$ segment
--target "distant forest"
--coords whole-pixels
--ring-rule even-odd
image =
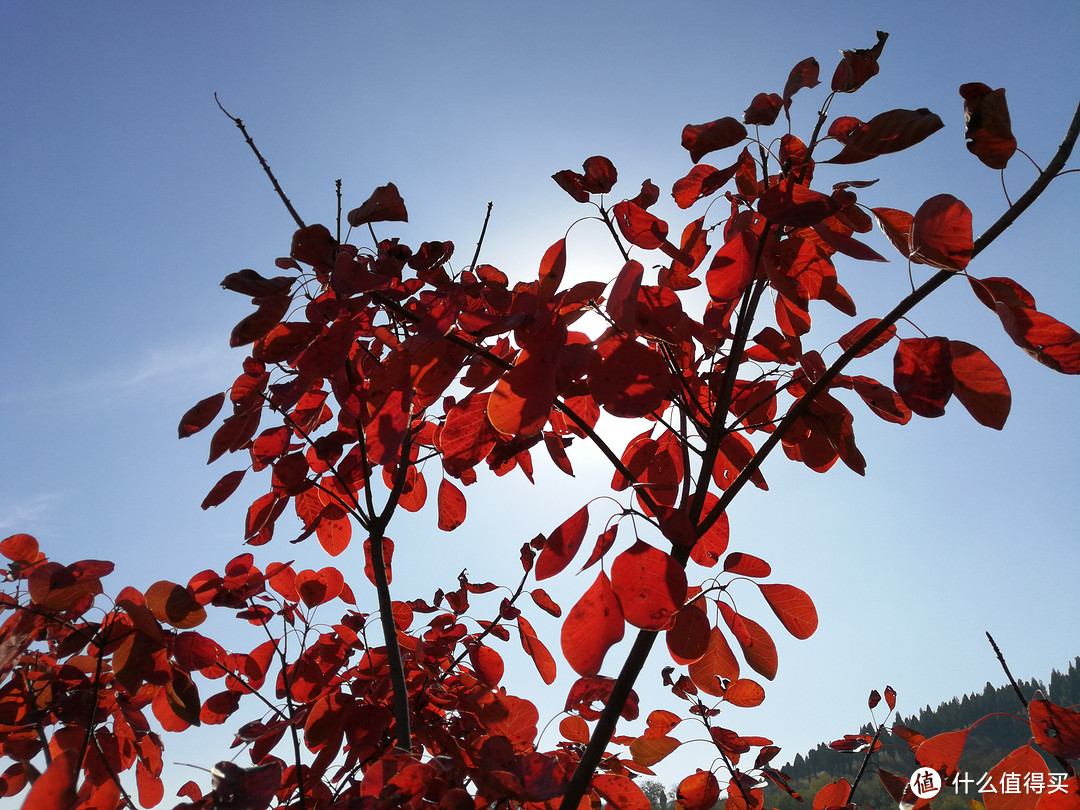
[[[1022,705],[1011,685],[996,687],[987,682],[981,693],[972,693],[941,704],[935,710],[926,705],[917,715],[897,716],[887,723],[888,728],[898,724],[909,727],[928,737],[944,732],[964,729],[989,713],[1012,715],[992,717],[978,724],[968,736],[960,762],[960,770],[973,779],[981,777],[1009,753],[1029,742],[1031,736]],[[843,777],[853,781],[863,760],[863,753],[838,753],[822,743],[805,755],[799,755],[779,769],[791,777],[791,786],[805,799],[801,803],[777,788],[771,786],[765,790],[766,806],[787,810],[808,810],[819,787]],[[875,808],[895,807],[896,803],[886,792],[877,777],[877,767],[907,778],[917,766],[909,747],[902,739],[887,731],[880,736],[883,746],[874,756],[855,793],[855,803]],[[1080,704],[1080,657],[1076,657],[1064,674],[1054,669],[1047,684],[1037,680],[1017,681],[1020,689],[1029,700],[1038,691],[1059,705],[1068,706]],[[934,810],[969,810],[968,799],[981,800],[975,785],[970,785],[966,794],[947,785],[933,802]],[[1047,757],[1050,772],[1060,771],[1060,765]],[[874,730],[868,723],[857,732],[873,734]]]

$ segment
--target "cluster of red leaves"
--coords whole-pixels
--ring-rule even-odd
[[[141,803],[160,800],[161,744],[142,711],[147,707],[166,731],[230,720],[246,695],[258,695],[264,713],[235,732],[252,766],[218,763],[207,794],[191,782],[182,791],[188,807],[419,808],[583,808],[600,801],[620,810],[649,807],[635,779],[684,743],[670,733],[684,719],[666,710],[651,711],[642,735],[612,735],[616,720],[633,721],[640,713],[632,672],[613,679],[602,674],[608,652],[630,626],[646,648],[662,633],[672,661],[662,678],[703,726],[729,777],[698,770],[678,785],[681,810],[708,810],[726,790],[728,810],[759,810],[762,778],[788,785],[769,764],[779,750],[770,740],[714,725],[721,704],[756,707],[765,691],[741,666],[768,680],[778,672],[776,645],[766,627],[735,609],[729,589],[754,586],[785,630],[801,640],[815,632],[818,616],[809,595],[795,586],[764,581],[772,567],[758,556],[729,550],[727,505],[746,483],[768,489],[759,464],[778,442],[788,457],[822,473],[839,461],[861,475],[866,467],[853,433],[854,415],[834,393],[846,389],[886,422],[940,416],[952,394],[980,423],[1000,429],[1009,411],[1010,390],[998,367],[976,346],[942,337],[901,338],[894,323],[871,317],[838,338],[842,356],[831,362],[803,345],[811,328],[811,301],[854,317],[857,307],[838,279],[835,260],[886,261],[860,237],[877,226],[907,261],[963,275],[976,250],[968,208],[947,193],[928,199],[914,214],[858,203],[865,181],[814,188],[817,148],[834,140],[840,149],[821,164],[845,166],[914,147],[944,124],[929,110],[889,110],[868,120],[821,117],[809,143],[785,132],[770,148],[751,134],[787,115],[796,93],[818,85],[818,63],[808,58],[792,69],[782,92],[755,95],[741,122],[730,117],[684,128],[681,142],[695,165],[670,191],[678,208],[714,203],[678,235],[652,211],[660,190],[646,179],[635,196],[606,206],[619,177],[611,160],[597,155],[553,178],[576,202],[596,206],[624,260],[615,278],[563,286],[568,261],[565,237],[545,251],[535,279],[514,283],[488,263],[453,270],[454,243],[379,240],[369,249],[338,241],[325,225],[300,226],[272,278],[247,269],[226,276],[223,287],[251,298],[254,310],[233,328],[230,345],[249,348],[241,373],[228,389],[200,400],[180,421],[181,439],[208,428],[227,410],[210,439],[209,461],[240,453],[245,463],[213,486],[202,507],[218,506],[236,492],[247,471],[269,470],[269,488],[248,506],[243,540],[266,545],[290,508],[302,527],[294,543],[314,536],[328,555],[344,554],[361,528],[365,574],[378,593],[378,611],[363,612],[338,567],[296,571],[285,562],[260,570],[247,554],[187,582],[123,590],[100,619],[88,619],[108,563],[47,563],[26,535],[4,541],[13,581],[27,586],[3,602],[15,611],[0,633],[2,752],[16,762],[3,776],[6,796],[20,791],[39,752],[52,764],[33,786],[34,807],[66,807],[74,790],[83,806],[112,810],[123,800],[118,774],[135,767]],[[454,531],[467,517],[466,490],[485,467],[500,477],[518,468],[531,482],[536,451],[573,476],[568,448],[583,439],[598,446],[615,468],[610,488],[628,503],[599,533],[581,570],[598,565],[597,575],[562,620],[560,652],[575,674],[556,746],[537,749],[537,707],[503,687],[504,661],[490,642],[517,637],[545,684],[555,681],[557,661],[517,605],[530,577],[544,581],[572,568],[590,531],[590,504],[521,548],[522,583],[482,620],[465,618],[472,598],[496,589],[460,576],[457,588],[426,601],[389,598],[395,547],[386,530],[396,510],[419,511],[434,487],[439,530]],[[1080,335],[1036,308],[1033,297],[1014,280],[968,278],[978,299],[998,314],[1010,338],[1041,362],[1064,373],[1080,373]],[[963,85],[969,149],[988,166],[1003,167],[1014,148],[1003,92]],[[266,629],[268,638],[248,653],[232,653],[196,631],[209,605]],[[831,83],[832,93],[854,93],[876,74],[886,34],[872,49],[844,51]],[[406,203],[390,183],[346,216],[351,227],[407,221]],[[849,363],[895,340],[894,385],[844,373]],[[597,433],[600,414],[646,423],[621,452]],[[1036,707],[1031,716],[1037,738],[1062,738],[1071,717]],[[315,628],[313,611],[338,599],[348,607],[339,622]],[[652,277],[629,250],[660,251],[666,261]],[[724,169],[701,163],[704,156],[748,142]],[[533,604],[558,618],[563,611],[541,588],[530,589]],[[701,587],[687,581],[690,562],[712,574]],[[222,689],[203,699],[196,679],[220,680]],[[873,750],[878,741],[853,736],[844,750]],[[849,801],[836,787],[821,807]]]

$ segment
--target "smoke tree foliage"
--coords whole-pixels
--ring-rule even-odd
[[[866,466],[839,390],[888,423],[941,416],[953,397],[982,425],[1000,430],[1010,411],[1010,389],[998,366],[976,345],[920,332],[905,316],[944,282],[970,286],[973,306],[993,310],[1008,337],[1033,359],[1064,374],[1080,374],[1080,335],[1041,309],[1019,280],[973,274],[977,257],[1063,170],[1080,126],[1080,114],[1035,184],[976,239],[968,206],[948,193],[932,196],[911,212],[888,207],[886,190],[869,181],[815,183],[818,166],[847,167],[915,147],[944,125],[929,109],[887,109],[865,121],[830,111],[876,76],[886,33],[871,48],[845,51],[824,89],[813,57],[797,63],[780,92],[757,93],[742,114],[685,126],[680,139],[691,166],[669,191],[636,179],[619,186],[615,165],[600,155],[554,174],[555,182],[609,232],[617,262],[609,275],[567,286],[565,236],[539,257],[537,277],[513,284],[497,267],[464,258],[448,240],[407,245],[388,235],[408,214],[400,190],[388,183],[330,226],[305,223],[274,181],[297,226],[286,255],[268,275],[246,269],[226,275],[223,287],[251,299],[253,311],[232,329],[230,343],[247,353],[237,378],[183,415],[179,437],[209,431],[209,459],[233,462],[201,505],[224,503],[247,475],[260,475],[267,491],[248,506],[243,542],[266,545],[286,511],[300,518],[300,541],[361,559],[379,603],[361,604],[337,565],[312,570],[290,560],[259,567],[243,552],[221,569],[103,596],[108,561],[50,561],[32,536],[19,533],[0,542],[7,566],[0,645],[0,793],[35,809],[153,807],[164,801],[162,732],[226,723],[245,755],[182,787],[180,808],[357,808],[649,808],[641,782],[688,737],[708,737],[713,767],[684,775],[675,800],[682,810],[758,810],[766,782],[789,790],[773,740],[720,725],[719,706],[758,706],[779,665],[777,643],[760,623],[762,603],[797,640],[814,634],[818,621],[808,584],[773,581],[769,562],[729,543],[728,508],[745,487],[769,488],[760,465],[774,450],[822,474],[839,463],[861,474]],[[479,470],[530,479],[537,454],[572,474],[574,453],[583,443],[596,447],[611,465],[610,497],[569,506],[553,530],[521,537],[517,583],[473,582],[463,573],[433,594],[394,594],[392,567],[421,564],[416,548],[394,549],[394,516],[437,502],[437,533],[464,523]],[[1039,749],[1059,761],[1064,787],[1053,794],[985,795],[987,810],[1080,808],[1080,788],[1070,760],[1080,757],[1080,713],[1037,696],[1026,707],[1033,740],[994,769],[1049,774]],[[857,308],[838,277],[838,261],[885,262],[863,237],[877,227],[904,261],[934,271],[889,311],[823,337],[812,328],[811,301],[854,317]],[[959,87],[971,157],[1000,172],[1017,153],[1004,90],[970,82]],[[553,744],[538,746],[539,711],[503,677],[507,644],[520,644],[546,684],[565,666],[575,674]],[[896,726],[919,762],[947,780],[955,774],[967,729],[931,737]],[[668,649],[663,681],[686,706],[682,714],[642,705],[634,686],[652,647]],[[251,649],[231,651],[198,630],[210,611],[233,615],[252,626]],[[544,584],[579,569],[590,582],[573,604],[557,605]],[[837,780],[812,799],[815,810],[855,803],[857,783]],[[877,773],[901,807],[925,807],[901,774]],[[833,745],[871,760],[885,723],[873,734],[849,735]],[[859,374],[860,357],[892,352],[891,381]],[[791,106],[821,103],[812,133],[790,132]],[[688,219],[676,228],[649,211],[668,192]],[[540,638],[529,618],[539,610],[560,618],[560,638]],[[609,442],[604,427],[626,419],[640,428],[626,446]],[[619,735],[618,722],[646,717],[642,735]],[[887,687],[869,697],[892,710],[897,694]],[[625,635],[633,638],[624,661],[608,654]],[[761,595],[734,602],[728,587]]]

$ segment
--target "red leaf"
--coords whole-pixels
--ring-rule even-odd
[[[219,480],[209,492],[201,504],[201,508],[205,510],[211,507],[219,505],[227,499],[238,487],[246,472],[246,470],[239,470],[228,473]]]
[[[553,577],[567,567],[579,549],[588,525],[588,509],[587,505],[580,509],[556,528],[547,539],[536,563],[535,573],[537,581]]]
[[[841,337],[838,342],[841,348],[846,352],[868,332],[879,324],[882,319],[872,318],[865,321]],[[896,325],[890,325],[875,339],[855,355],[855,357],[862,357],[874,351],[884,345],[896,335]]]
[[[695,563],[704,567],[713,567],[719,560],[720,556],[725,552],[729,542],[729,519],[725,511],[699,539],[691,551],[691,558]],[[718,498],[709,492],[706,496],[703,514],[708,514],[718,502]]]
[[[616,416],[633,418],[647,415],[660,408],[667,399],[674,378],[666,360],[660,353],[635,340],[623,340],[606,358],[596,353],[591,364],[588,379],[589,392],[603,409]]]
[[[347,216],[347,220],[350,226],[355,227],[364,224],[383,221],[397,221],[408,222],[408,216],[403,200],[394,184],[390,183],[384,186],[378,187],[369,198],[361,206],[350,211]]]
[[[747,109],[744,113],[743,123],[747,125],[770,126],[775,122],[785,102],[778,94],[767,94],[762,92],[756,95]]]
[[[287,293],[281,293],[266,298],[258,299],[258,309],[240,321],[231,332],[229,345],[234,348],[252,343],[266,335],[278,324],[288,311],[292,303],[292,296]]]
[[[739,552],[733,552],[725,558],[723,569],[726,572],[744,576],[757,577],[768,577],[771,573],[771,566],[765,561],[755,556]]]
[[[1050,316],[1031,308],[1009,306],[1004,303],[998,303],[996,309],[1005,330],[1013,341],[1038,362],[1061,373],[1070,374],[1080,374],[1080,335],[1070,327]]]
[[[682,810],[711,810],[718,801],[720,794],[719,784],[712,771],[699,771],[684,778],[679,784],[677,790],[677,801]]]
[[[1038,745],[1054,756],[1069,759],[1080,757],[1080,711],[1072,708],[1063,708],[1043,698],[1040,694],[1028,704],[1028,712],[1032,733]]]
[[[606,194],[610,192],[617,181],[617,172],[611,161],[603,156],[593,156],[586,159],[583,164],[584,174],[582,184],[585,191],[592,194]]]
[[[704,610],[695,603],[687,604],[675,614],[673,625],[666,631],[665,637],[668,649],[675,663],[681,665],[689,664],[701,658],[708,650],[712,628],[708,617]]]
[[[217,763],[211,771],[214,796],[214,806],[227,807],[231,810],[264,810],[268,807],[280,785],[282,773],[281,763],[274,761],[254,768],[244,768],[228,761],[222,761]]]
[[[228,274],[220,284],[223,288],[255,298],[269,297],[278,293],[289,291],[293,283],[298,279],[294,276],[290,277],[280,276],[268,279],[252,269],[243,269],[236,272]]]
[[[964,270],[973,254],[972,219],[971,212],[963,202],[948,194],[942,194],[931,198],[922,204],[914,216],[909,239],[909,256],[913,262],[948,270]]]
[[[884,696],[887,704],[890,710],[895,709],[896,691],[890,686],[886,686]]]
[[[917,144],[944,126],[940,118],[926,108],[915,110],[898,109],[883,113],[837,137],[844,147],[840,153],[831,159],[823,162],[837,164],[852,164],[866,161],[881,155],[897,152]]]
[[[670,555],[638,539],[633,546],[619,554],[612,564],[611,583],[623,616],[630,624],[645,630],[662,630],[671,624],[673,616],[683,605],[686,597],[687,583],[684,570]]]
[[[686,209],[699,199],[709,196],[724,186],[736,173],[742,163],[736,163],[722,171],[708,164],[698,164],[691,169],[686,176],[675,182],[672,189],[672,196],[679,208]]]
[[[875,708],[881,700],[881,694],[876,690],[872,690],[869,696],[868,701],[868,707],[871,709]]]
[[[451,531],[459,526],[464,522],[466,515],[466,500],[462,492],[451,482],[445,478],[441,481],[438,493],[438,527],[444,531]]]
[[[685,125],[682,134],[682,146],[689,151],[692,160],[695,164],[705,155],[713,151],[737,145],[747,136],[747,131],[744,125],[732,117],[727,117],[700,125]]]
[[[224,402],[225,396],[224,391],[203,399],[186,412],[180,422],[178,432],[181,439],[190,436],[208,426],[218,414]]]
[[[309,608],[313,608],[332,600],[341,594],[344,582],[341,572],[336,568],[328,566],[318,571],[304,570],[295,575],[294,586],[302,602]]]
[[[533,436],[541,432],[549,418],[556,394],[556,371],[559,352],[565,344],[567,335],[565,324],[560,322],[534,334],[519,355],[513,368],[500,379],[487,402],[487,415],[492,426],[500,433],[513,437]]]
[[[474,669],[482,681],[489,686],[497,687],[504,673],[504,663],[499,653],[490,647],[474,644],[469,649],[470,661]]]
[[[649,800],[638,785],[628,777],[617,774],[608,773],[595,775],[592,780],[591,786],[606,802],[606,806],[614,810],[649,810],[652,806]]]
[[[660,248],[666,242],[668,233],[668,224],[651,214],[639,205],[629,200],[625,200],[616,204],[612,210],[612,214],[622,234],[632,245],[649,250]]]
[[[200,625],[206,618],[205,610],[188,588],[168,581],[160,581],[151,585],[145,592],[146,604],[155,618],[176,628],[186,630]]]
[[[724,693],[724,699],[735,706],[743,708],[757,707],[765,700],[765,690],[756,682],[751,679],[741,678],[730,683]]]
[[[76,804],[77,761],[78,753],[73,750],[63,750],[54,756],[48,768],[36,779],[22,806],[36,810],[71,810]]]
[[[956,731],[939,734],[923,741],[915,751],[916,759],[920,766],[928,767],[943,774],[943,779],[947,781],[956,773],[960,756],[970,729],[964,729]]]
[[[808,57],[797,64],[790,72],[785,84],[783,95],[783,99],[785,110],[789,108],[792,97],[799,90],[805,88],[812,88],[818,85],[819,67],[817,60],[812,57]]]
[[[541,588],[536,588],[529,592],[530,596],[536,605],[551,615],[557,618],[562,616],[562,611],[559,605]]]
[[[725,603],[720,602],[720,611],[740,646],[746,662],[755,671],[771,681],[775,676],[778,668],[778,658],[775,644],[771,636],[761,625],[747,617],[739,615]]]
[[[1005,424],[1011,405],[1011,391],[1005,378],[997,365],[984,353],[973,345],[960,341],[950,341],[951,367],[954,383],[954,394],[976,421],[985,426],[1000,430]]]
[[[630,333],[636,331],[638,297],[643,274],[643,266],[635,260],[630,260],[624,265],[611,289],[606,305],[607,312],[615,326],[622,331]]]
[[[38,541],[33,536],[26,534],[14,534],[0,542],[0,553],[10,560],[28,565],[36,563],[41,556]]]
[[[571,667],[581,676],[593,676],[598,674],[608,649],[623,638],[625,624],[615,593],[606,574],[601,571],[594,583],[568,613],[561,632],[561,644],[564,656]]]
[[[559,288],[565,272],[566,264],[566,246],[564,237],[549,247],[542,258],[539,270],[539,283],[537,295],[541,302],[549,300]]]
[[[959,92],[964,101],[965,135],[968,150],[987,166],[994,169],[1004,169],[1017,148],[1017,142],[1011,130],[1011,121],[1003,87],[993,91],[985,84],[976,82],[960,85]]]
[[[879,72],[878,60],[888,36],[887,32],[877,31],[877,43],[870,49],[842,50],[842,59],[836,69],[832,78],[831,89],[835,92],[849,93],[854,92]]]
[[[754,276],[757,239],[753,233],[748,230],[744,230],[730,237],[717,251],[706,274],[707,287],[713,300],[722,303],[737,300]]]
[[[954,387],[949,340],[942,337],[901,339],[894,358],[894,387],[904,402],[914,413],[927,418],[939,417],[945,413],[945,406],[951,397]]]
[[[817,630],[818,616],[812,600],[805,592],[795,586],[784,584],[769,584],[759,583],[758,587],[771,608],[787,630],[798,639],[807,639]]]
[[[841,202],[835,198],[812,190],[790,178],[772,186],[761,195],[758,204],[758,212],[763,216],[777,225],[798,228],[810,226],[838,213],[842,207]]]
[[[543,681],[549,685],[553,682],[557,674],[555,661],[546,646],[540,641],[531,625],[524,617],[519,615],[517,621],[522,646],[525,651],[532,659]]]
[[[739,676],[739,665],[722,631],[714,626],[710,632],[709,644],[705,655],[688,665],[688,674],[695,685],[703,692],[718,697],[723,697],[724,688],[719,680],[736,680]]]
[[[678,739],[666,736],[651,737],[647,736],[637,737],[630,745],[629,749],[635,764],[648,768],[665,758],[682,744]]]
[[[989,789],[981,792],[981,797],[986,810],[1035,810],[1043,797],[1039,793],[1028,790],[1027,780],[1035,783],[1033,775],[1042,774],[1041,784],[1047,785],[1051,784],[1050,773],[1041,755],[1028,744],[1013,751],[990,769],[988,773],[988,785],[1000,787],[999,793]],[[1021,780],[1017,792],[1006,792],[1005,774],[1012,774],[1014,778]],[[1077,800],[1077,796],[1073,793],[1073,801]]]
[[[913,219],[912,215],[900,210],[888,208],[873,208],[871,210],[879,227],[893,245],[906,259],[910,254],[910,235]]]
[[[336,556],[342,553],[348,546],[351,541],[351,522],[345,510],[336,504],[330,504],[321,511],[318,521],[315,526],[315,532],[320,544],[325,551],[332,556]]]
[[[498,434],[486,414],[490,393],[477,394],[473,393],[464,398],[448,411],[437,441],[442,451],[443,466],[451,475],[460,476],[464,471],[472,468],[486,457],[496,442]]]

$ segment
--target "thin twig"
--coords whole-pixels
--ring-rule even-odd
[[[256,146],[241,119],[230,114],[223,106],[215,93],[214,95],[215,101],[221,110],[239,129],[243,135],[246,142],[257,158],[264,171],[271,181],[275,190],[299,228],[305,228],[305,224],[285,194],[268,164]]]
[[[1028,705],[1028,701],[1018,685],[1010,671],[1001,651],[989,631],[986,631],[986,635],[995,653],[1002,668],[1022,705],[1027,709]]]
[[[469,266],[469,270],[475,270],[479,257],[493,206],[493,202],[488,201],[486,212],[481,231],[472,260]]]

